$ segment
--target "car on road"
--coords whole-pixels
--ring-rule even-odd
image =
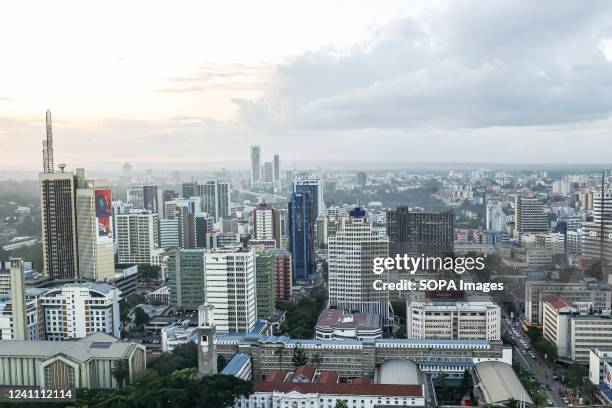
[[[569,402],[570,402],[568,398],[565,397],[562,399],[565,404],[569,404]]]
[[[522,352],[523,355],[527,355],[527,353],[524,349]]]
[[[553,406],[553,401],[551,399],[547,399],[546,402],[548,406]]]

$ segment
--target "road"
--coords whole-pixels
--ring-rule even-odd
[[[536,379],[544,388],[543,388],[547,395],[547,398],[553,402],[552,406],[559,407],[564,407],[569,406],[563,402],[562,398],[559,394],[558,389],[563,387],[560,383],[552,379],[553,375],[550,368],[545,364],[537,354],[535,359],[528,354],[523,356],[522,352],[524,349],[520,344],[521,339],[525,339],[529,347],[530,352],[534,350],[529,343],[529,338],[521,332],[521,328],[517,329],[517,335],[512,334],[511,328],[505,320],[503,320],[503,326],[506,332],[515,340],[516,344],[513,349],[513,352],[518,356],[517,360],[522,364],[524,368],[533,374]],[[552,391],[546,388],[549,385]]]

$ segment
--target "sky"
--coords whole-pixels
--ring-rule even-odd
[[[207,167],[248,160],[250,144],[261,144],[264,161],[279,153],[283,161],[366,162],[611,163],[612,151],[612,2],[572,0],[412,1],[182,1],[178,2],[128,1],[87,2],[79,1],[31,2],[25,1],[0,3],[0,169],[35,169],[41,166],[40,151],[46,108],[53,114],[56,163],[65,162],[71,167],[131,162],[135,167],[169,163]]]

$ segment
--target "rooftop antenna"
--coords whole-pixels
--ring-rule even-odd
[[[51,115],[51,111],[47,109],[46,114],[46,140],[43,140],[43,173],[53,173],[54,166],[53,143],[52,120]]]

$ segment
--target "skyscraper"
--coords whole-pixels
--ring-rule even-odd
[[[316,210],[316,199],[312,192],[312,186],[302,185],[297,185],[291,197],[288,208],[289,222],[289,245],[292,257],[292,268],[294,281],[308,281],[313,279],[316,271],[316,266],[314,250]]]
[[[251,331],[255,325],[257,312],[255,264],[254,252],[243,250],[238,247],[227,247],[214,249],[205,253],[205,258],[206,303],[214,307],[215,324],[220,331],[245,332]]]
[[[222,182],[217,180],[213,180],[197,186],[199,190],[198,192],[201,198],[202,207],[201,210],[212,216],[216,223],[222,217],[229,215],[230,211],[230,201],[229,203],[230,185],[228,182]]]
[[[286,249],[275,249],[267,251],[274,255],[274,272],[275,298],[278,300],[289,301],[291,298],[292,284],[291,259],[291,255]]]
[[[273,158],[273,178],[275,182],[279,182],[281,178],[280,175],[281,175],[280,168],[280,158],[278,154],[275,154]]]
[[[51,112],[50,110],[47,110],[46,115],[46,138],[43,142],[43,173],[54,173],[54,161],[53,138]]]
[[[160,218],[163,216],[163,211],[161,207],[162,202],[161,197],[161,192],[156,185],[143,185],[143,203],[144,209],[152,212],[157,213]]]
[[[182,196],[183,198],[187,198],[192,197],[197,195],[197,183],[195,182],[188,182],[182,184]]]
[[[12,258],[10,261],[10,283],[11,287],[10,291],[11,297],[12,323],[13,333],[12,340],[28,340],[28,327],[26,313],[26,298],[24,276],[24,268],[22,259]]]
[[[251,186],[254,186],[256,182],[258,182],[261,178],[261,150],[260,146],[252,145],[250,153],[251,169]]]
[[[269,252],[256,253],[256,286],[257,308],[257,318],[266,320],[271,318],[274,314],[275,310],[275,284],[274,280],[275,276],[274,272],[274,255]]]
[[[543,232],[548,231],[548,223],[543,204],[536,198],[523,197],[517,196],[515,199],[515,231],[518,238],[522,233]]]
[[[380,257],[385,258],[389,256],[389,242],[386,236],[376,233],[371,224],[365,217],[365,211],[360,208],[355,208],[349,215],[342,220],[342,227],[336,234],[328,239],[329,293],[329,304],[343,309],[348,312],[358,311],[364,313],[376,313],[388,319],[390,310],[389,291],[375,291],[373,284],[375,280],[389,278],[382,275],[375,275],[372,271],[373,260]]]
[[[200,305],[204,304],[205,300],[204,252],[202,249],[176,249],[169,254],[168,263],[168,285],[170,293],[170,304],[182,310],[197,310]]]
[[[116,223],[117,229],[118,263],[123,264],[151,264],[151,256],[159,245],[158,214],[144,210],[132,210],[128,213],[118,215]]]
[[[387,212],[387,234],[389,238],[391,256],[407,254],[411,256],[420,256],[439,257],[452,256],[454,245],[454,218],[452,210],[440,213],[412,211],[409,207],[401,206],[394,210]]]
[[[76,189],[76,214],[79,263],[79,278],[97,281],[103,281],[108,278],[114,277],[115,272],[114,263],[112,208],[112,195],[111,190],[107,188],[106,182],[97,180],[85,181],[83,188]]]
[[[253,227],[253,240],[276,240],[276,248],[280,247],[281,241],[281,221],[280,212],[269,206],[265,203],[261,203],[257,208],[253,209],[252,215]]]
[[[273,167],[273,163],[271,162],[265,162],[264,165],[264,170],[263,174],[264,178],[264,181],[268,182],[272,182],[274,179]]]
[[[212,217],[205,213],[197,213],[195,216],[195,248],[206,248],[206,237],[208,233],[212,232],[213,228],[214,221]]]
[[[316,175],[297,175],[294,180],[293,191],[296,192],[299,190],[304,192],[307,188],[312,197],[314,206],[313,209],[313,215],[315,220],[319,216],[324,214],[325,207],[323,197],[323,183],[320,177]]]
[[[612,190],[604,183],[600,190],[594,193],[593,206],[593,217],[592,221],[583,223],[582,240],[583,257],[591,262],[597,260],[601,270],[591,272],[597,272],[597,277],[607,282],[608,265],[612,259],[612,226]],[[601,273],[605,271],[605,276]]]
[[[75,178],[73,173],[64,171],[56,173],[48,172],[39,174],[40,191],[44,270],[43,274],[53,279],[76,279],[78,275],[78,264],[75,197]]]
[[[177,208],[177,213],[179,232],[179,247],[187,249],[191,249],[195,248],[195,224],[194,213],[190,211],[188,207],[181,206]]]
[[[363,188],[366,186],[367,182],[367,174],[364,172],[357,172],[355,178],[357,187]]]

